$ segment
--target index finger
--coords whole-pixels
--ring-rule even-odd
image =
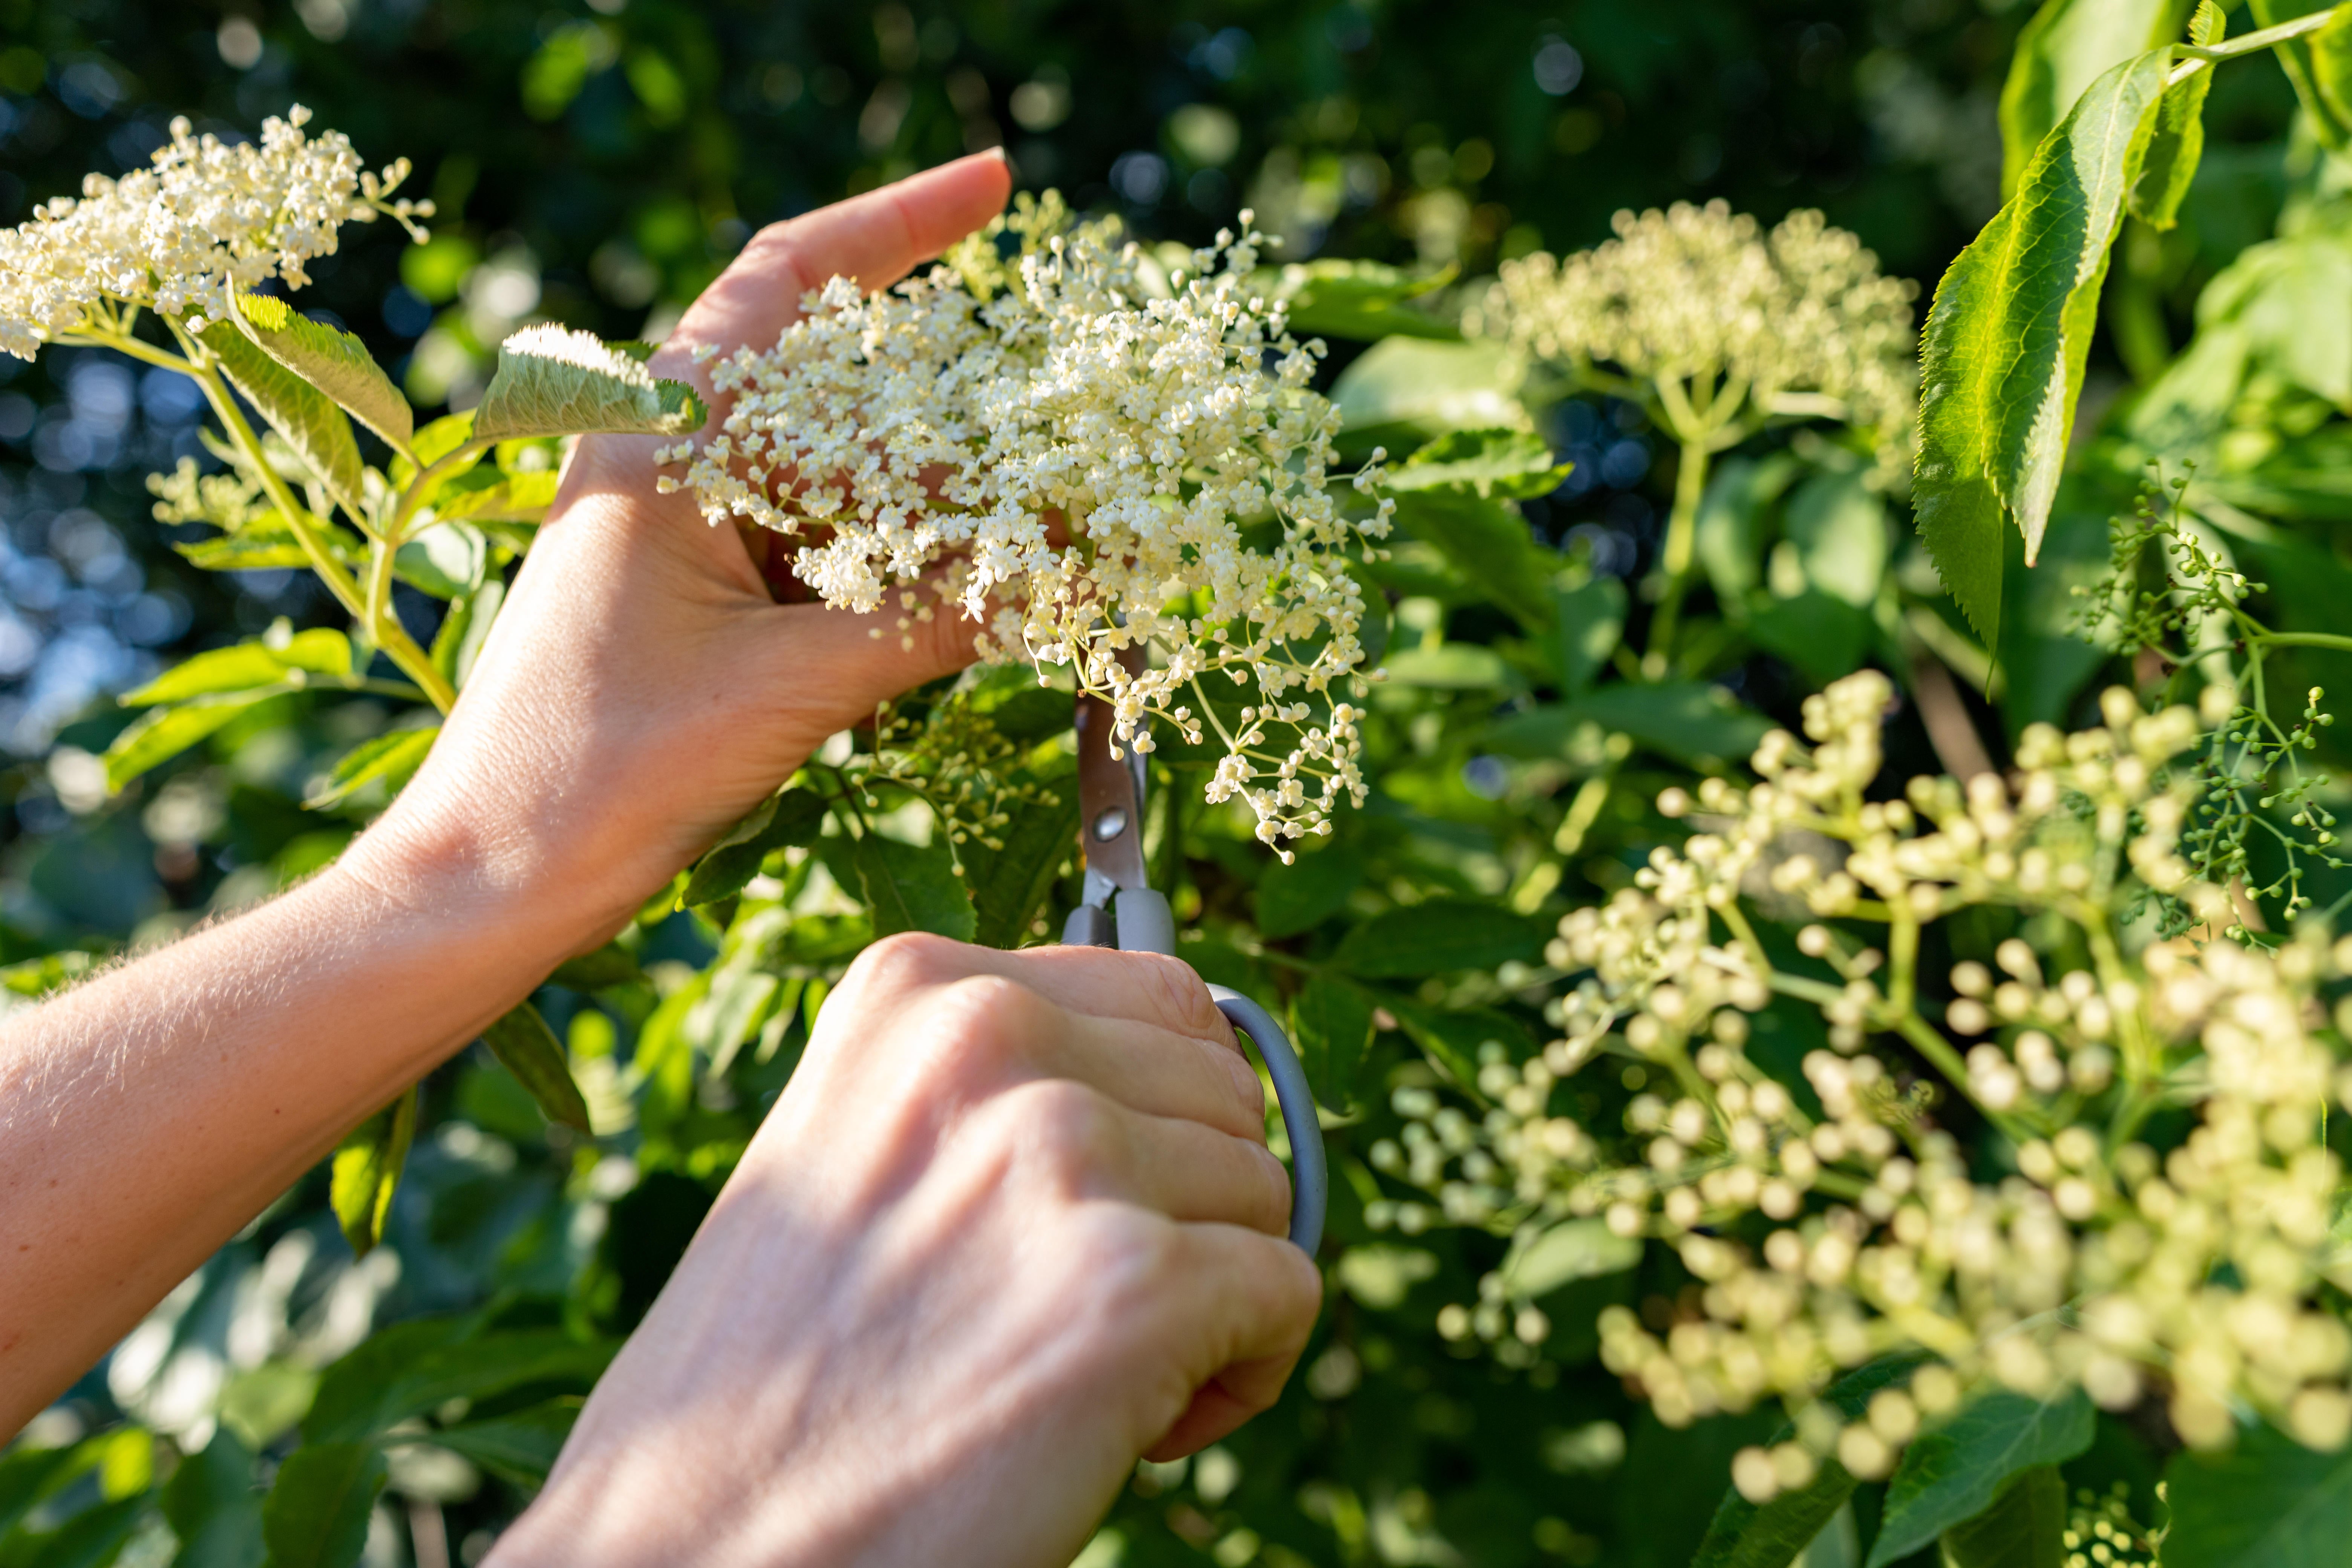
[[[800,315],[803,296],[837,275],[852,279],[867,293],[889,286],[919,262],[940,253],[1002,211],[1010,191],[1011,173],[1001,152],[992,150],[961,159],[762,229],[686,312],[664,347],[665,356],[707,346],[727,353],[744,344],[765,348]]]

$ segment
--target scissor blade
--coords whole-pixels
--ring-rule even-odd
[[[1081,810],[1080,838],[1086,862],[1088,901],[1097,901],[1097,892],[1107,899],[1108,889],[1148,887],[1142,846],[1142,808],[1141,758],[1130,749],[1120,759],[1112,757],[1115,719],[1110,703],[1083,692],[1076,700],[1075,725],[1078,747],[1078,776]]]

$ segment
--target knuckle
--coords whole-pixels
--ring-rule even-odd
[[[938,1045],[964,1068],[998,1069],[1011,1068],[1034,1056],[1055,1026],[1057,1011],[1045,998],[1017,982],[993,974],[965,974],[941,987],[936,1004]]]
[[[1121,1146],[1109,1102],[1095,1089],[1071,1080],[1048,1079],[1024,1084],[1004,1095],[998,1127],[1013,1144],[1013,1156],[1066,1197],[1092,1186],[1118,1157]]]
[[[1213,1039],[1231,1039],[1231,1034],[1205,984],[1192,967],[1177,958],[1157,954],[1141,953],[1128,955],[1137,962],[1143,984],[1157,1007],[1182,1031]]]
[[[962,972],[961,945],[927,932],[903,932],[885,937],[868,946],[851,966],[844,985],[854,984],[862,990],[892,991],[937,984]]]

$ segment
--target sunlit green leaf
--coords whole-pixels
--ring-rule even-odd
[[[849,859],[874,920],[876,937],[920,930],[970,942],[976,933],[976,912],[944,844],[919,847],[870,831],[849,844]]]
[[[1448,344],[1392,335],[1373,345],[1341,372],[1330,394],[1345,422],[1343,442],[1350,451],[1365,452],[1380,443],[1400,452],[1452,429],[1529,428],[1529,417],[1516,395],[1524,374],[1518,360],[1503,345],[1485,340]]]
[[[435,503],[435,514],[445,522],[463,520],[538,523],[555,499],[561,475],[553,469],[508,475],[494,483],[454,492],[445,488]]]
[[[363,1257],[383,1239],[383,1230],[413,1139],[418,1112],[418,1091],[412,1088],[352,1131],[335,1151],[331,1166],[330,1204],[354,1254]]]
[[[2036,149],[2094,81],[2116,63],[2171,41],[2182,7],[2179,0],[2046,0],[2020,34],[2000,104],[2003,150],[2002,195],[2012,195]]]
[[[204,697],[175,706],[160,708],[145,714],[121,733],[104,754],[109,790],[119,792],[140,775],[201,742],[257,703],[296,689],[289,683]]]
[[[1572,465],[1555,462],[1549,445],[1532,432],[1507,428],[1448,432],[1422,447],[1387,475],[1386,489],[1400,493],[1450,488],[1465,489],[1486,498],[1522,499],[1547,495],[1569,477]]]
[[[1535,542],[1525,520],[1509,505],[1454,488],[1406,492],[1399,497],[1394,521],[1405,532],[1433,546],[1469,580],[1532,634],[1540,636],[1551,626],[1556,613],[1551,593],[1552,581],[1563,563],[1558,554]]]
[[[1395,335],[1452,340],[1460,338],[1459,327],[1449,317],[1410,304],[1451,282],[1458,268],[1451,265],[1431,273],[1412,274],[1378,262],[1328,258],[1284,266],[1271,279],[1267,295],[1286,302],[1290,331],[1300,339],[1317,336],[1373,341]]]
[[[394,555],[394,571],[401,579],[434,597],[448,600],[470,595],[482,587],[488,561],[488,544],[480,530],[469,523],[446,521],[425,529],[401,544]]]
[[[1012,809],[1012,820],[995,832],[1001,849],[973,840],[961,847],[975,913],[974,941],[985,946],[1016,948],[1031,937],[1031,925],[1045,904],[1059,869],[1069,861],[1076,839],[1076,803],[1075,786],[1065,778],[1044,785],[1044,797]],[[1066,724],[1070,711],[1067,700],[1056,693],[1039,693],[1054,699]]]
[[[332,498],[355,512],[362,507],[363,465],[347,416],[331,399],[264,352],[234,323],[215,321],[200,335],[203,345],[219,358],[222,372],[301,460]]]
[[[280,638],[267,637],[192,656],[150,682],[120,698],[124,706],[152,706],[209,694],[238,691],[279,683],[294,671],[344,677],[353,673],[353,654],[344,633],[330,628],[312,628]]]
[[[395,794],[420,767],[439,732],[439,726],[394,731],[362,742],[340,759],[319,791],[305,800],[305,806],[315,811],[333,807],[373,783],[384,782],[390,794]]]
[[[2290,41],[2273,51],[2296,91],[2321,142],[2339,153],[2352,147],[2352,16],[2341,13],[2315,33]],[[2258,29],[2330,8],[2335,0],[2249,0],[2252,18]]]
[[[479,1403],[512,1389],[550,1384],[583,1391],[600,1375],[618,1347],[606,1342],[584,1341],[552,1329],[480,1333],[474,1319],[417,1319],[378,1332],[328,1368],[302,1428],[305,1443],[312,1446],[371,1440],[404,1421],[436,1411],[454,1398]]]
[[[1596,577],[1581,584],[1556,589],[1554,595],[1556,624],[1553,635],[1560,691],[1571,698],[1586,689],[1621,645],[1626,605],[1624,584],[1613,577]]]
[[[2037,554],[2064,457],[2111,244],[2137,175],[2170,63],[2168,50],[2150,50],[2112,68],[2095,81],[2036,152],[2011,200],[1948,270],[1937,289],[1924,337],[1920,443],[1914,501],[1918,525],[1948,591],[1989,646],[1996,640],[2000,616],[2002,518],[2012,519],[2024,536],[2029,565]]]
[[[374,1447],[362,1443],[338,1443],[299,1447],[281,1466],[262,1510],[262,1530],[268,1551],[266,1568],[349,1568],[358,1562],[365,1543],[371,1510],[388,1477],[387,1460]]]
[[[482,1044],[529,1091],[548,1120],[587,1134],[592,1129],[586,1104],[570,1073],[565,1049],[530,1003],[523,1002],[491,1024],[483,1033]]]
[[[2201,160],[2204,142],[2202,111],[2215,72],[2208,68],[2168,87],[2161,101],[2142,170],[2132,194],[2131,209],[2135,216],[2158,229],[2172,227]],[[2200,0],[2189,27],[2189,42],[2206,47],[2221,42],[2227,26],[2221,10],[2210,0]]]
[[[633,433],[682,436],[701,428],[708,412],[693,390],[678,381],[656,381],[632,357],[613,352],[591,334],[550,325],[523,329],[502,344],[498,368],[475,413],[472,438],[478,440],[592,433]]]
[[[246,294],[236,300],[241,326],[268,356],[314,386],[400,451],[406,448],[414,433],[414,416],[409,405],[357,337],[338,328],[305,318],[280,298]]]

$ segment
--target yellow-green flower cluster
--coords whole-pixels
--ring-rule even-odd
[[[1654,855],[1633,889],[1563,920],[1549,961],[1582,979],[1552,1007],[1561,1036],[1524,1065],[1490,1060],[1475,1086],[1492,1106],[1479,1121],[1422,1089],[1399,1096],[1412,1126],[1374,1163],[1433,1191],[1444,1219],[1513,1233],[1522,1248],[1567,1226],[1670,1245],[1696,1284],[1675,1300],[1602,1315],[1601,1356],[1673,1425],[1780,1398],[1798,1413],[1792,1439],[1743,1455],[1734,1479],[1753,1499],[1802,1484],[1832,1456],[1860,1477],[1884,1476],[1916,1429],[1986,1383],[2041,1396],[2075,1384],[2110,1409],[2159,1395],[2185,1442],[2228,1442],[2237,1409],[2259,1409],[2308,1445],[2335,1447],[2352,1435],[2352,1334],[2315,1295],[2342,1275],[2329,1224],[2342,1170],[2321,1136],[2332,1103],[2352,1103],[2320,996],[2352,957],[2307,937],[2273,952],[2221,942],[2162,941],[2123,913],[2149,887],[2182,900],[2214,935],[2234,917],[2226,892],[2191,879],[2177,850],[2188,798],[2167,767],[2200,738],[2189,711],[2142,712],[2126,692],[2106,693],[2104,727],[2069,736],[2041,726],[2023,736],[2011,778],[1913,779],[1902,800],[1871,800],[1889,683],[1864,672],[1806,703],[1808,747],[1779,732],[1758,750],[1751,789],[1715,781],[1660,803],[1706,830]],[[1948,1001],[1932,1010],[1917,991],[1921,927],[1960,910],[1990,904],[2026,915],[2041,947],[2014,937],[1950,972]],[[1828,1043],[1802,1058],[1802,1084],[1776,1079],[1747,1055],[1752,1014],[1793,1001],[1819,1010]],[[1499,1271],[1440,1326],[1458,1337],[1539,1342],[1549,1326]],[[1848,1423],[1814,1397],[1843,1372],[1887,1352],[1925,1350],[1937,1360]],[[1605,1057],[1639,1087],[1613,1129],[1553,1111],[1556,1085]],[[2011,1172],[1973,1170],[1941,1111],[1955,1092],[1999,1132]],[[1810,908],[1794,959],[1776,962],[1746,912],[1754,903]],[[2185,1134],[2149,1139],[2150,1116],[2173,1108],[2195,1117]],[[2044,954],[2079,954],[2049,974]]]
[[[1149,719],[1161,716],[1196,745],[1213,729],[1224,754],[1208,794],[1248,802],[1268,843],[1323,831],[1339,796],[1363,797],[1352,693],[1364,600],[1347,563],[1386,529],[1387,501],[1351,512],[1332,493],[1337,411],[1307,386],[1322,347],[1288,335],[1282,305],[1251,291],[1260,242],[1244,225],[1171,274],[1100,226],[1070,226],[1054,202],[1022,207],[922,276],[870,297],[839,278],[809,295],[806,315],[767,350],[746,349],[711,363],[713,384],[731,404],[719,433],[671,451],[712,521],[740,516],[803,539],[793,570],[829,604],[866,611],[925,581],[980,625],[987,655],[1073,667],[1080,686],[1112,701],[1120,742],[1150,751]],[[1215,704],[1203,684],[1251,688],[1245,704]],[[1132,671],[1122,654],[1155,645],[1160,662]],[[1354,480],[1369,493],[1376,468]]]
[[[403,222],[432,214],[432,204],[394,198],[410,168],[404,159],[378,174],[363,170],[347,138],[338,132],[307,137],[308,110],[297,104],[285,118],[266,121],[259,143],[226,143],[210,133],[196,136],[185,117],[172,121],[170,141],[152,153],[152,167],[114,179],[90,174],[79,198],[58,197],[40,205],[32,220],[0,234],[0,351],[30,360],[41,342],[69,337],[122,309],[149,309],[188,320],[192,330],[227,313],[232,290],[246,291],[272,278],[294,288],[308,282],[307,263],[335,252],[339,226],[384,214]]]

